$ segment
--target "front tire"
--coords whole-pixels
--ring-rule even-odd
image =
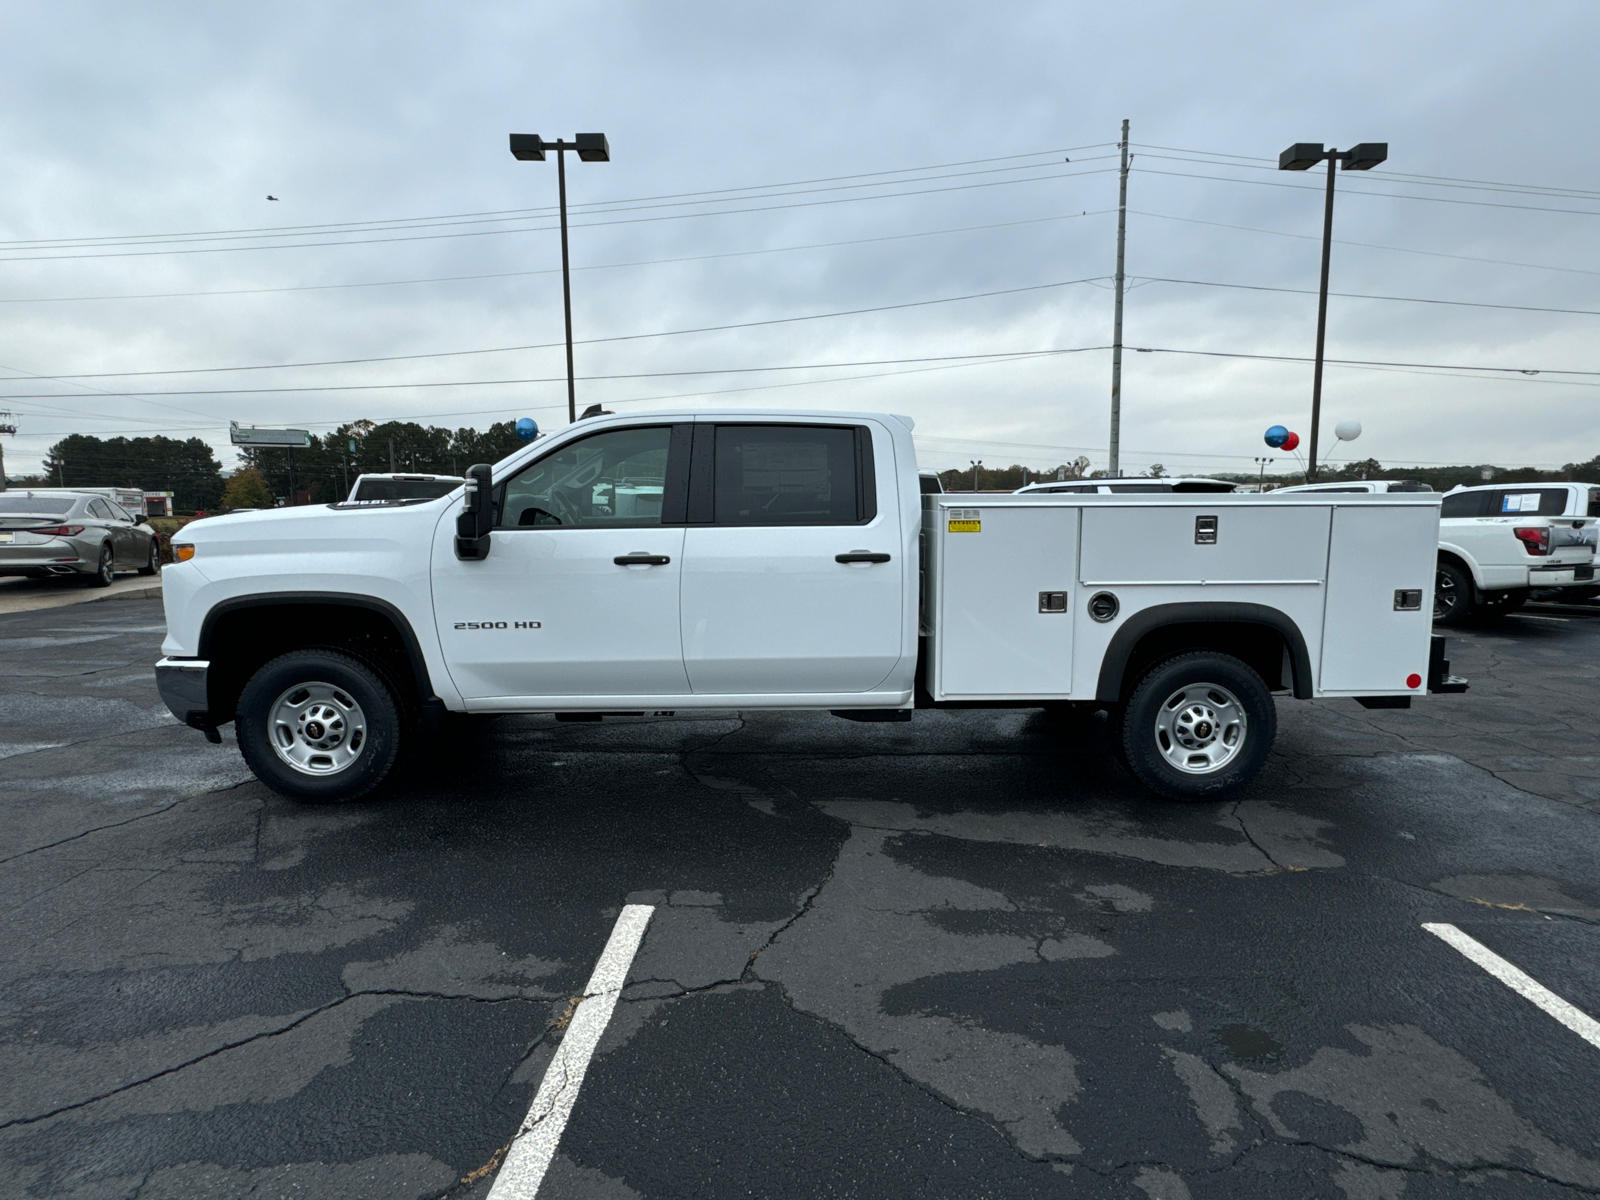
[[[1435,625],[1448,626],[1461,624],[1473,611],[1473,584],[1469,575],[1453,562],[1438,561],[1436,569],[1433,621]]]
[[[159,555],[159,543],[155,538],[151,538],[149,542],[147,564],[138,568],[138,573],[142,576],[153,576],[157,574],[160,566]]]
[[[253,675],[240,695],[236,717],[236,734],[243,757],[257,778],[279,793],[305,803],[340,803],[354,800],[375,788],[388,774],[399,751],[401,720],[395,697],[379,676],[358,660],[333,650],[293,651],[270,661]]]
[[[1142,676],[1123,708],[1116,728],[1123,762],[1142,783],[1165,798],[1183,801],[1221,800],[1245,785],[1261,768],[1276,736],[1276,709],[1263,679],[1243,661],[1223,653],[1200,651],[1177,655],[1153,666]]]

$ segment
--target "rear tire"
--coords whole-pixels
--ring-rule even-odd
[[[95,572],[84,577],[84,582],[87,587],[94,588],[110,587],[114,579],[114,557],[112,545],[108,544],[102,544],[99,554],[97,568]]]
[[[1433,623],[1442,626],[1458,625],[1473,612],[1473,584],[1469,575],[1455,563],[1441,560],[1437,564],[1434,602]]]
[[[282,655],[259,669],[246,685],[237,704],[236,735],[244,759],[257,778],[281,794],[305,803],[343,803],[359,798],[380,784],[393,766],[400,746],[401,717],[396,699],[382,679],[362,662],[333,650],[304,650]]]
[[[1248,783],[1261,768],[1276,736],[1276,713],[1271,694],[1262,678],[1242,660],[1213,651],[1198,651],[1177,655],[1153,666],[1141,678],[1122,709],[1117,731],[1124,763],[1141,783],[1165,798],[1182,801],[1222,800]]]

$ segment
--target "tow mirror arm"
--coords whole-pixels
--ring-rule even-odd
[[[457,534],[455,540],[455,553],[459,560],[470,561],[487,559],[490,551],[493,519],[492,467],[488,464],[475,464],[466,472],[463,508],[457,519]]]

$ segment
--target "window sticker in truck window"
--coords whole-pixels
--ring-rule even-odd
[[[974,509],[950,509],[948,520],[948,533],[981,533],[981,519],[980,510]]]

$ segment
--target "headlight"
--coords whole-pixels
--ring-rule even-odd
[[[195,551],[195,547],[191,544],[175,544],[173,547],[174,557],[177,562],[186,562],[193,558]]]

